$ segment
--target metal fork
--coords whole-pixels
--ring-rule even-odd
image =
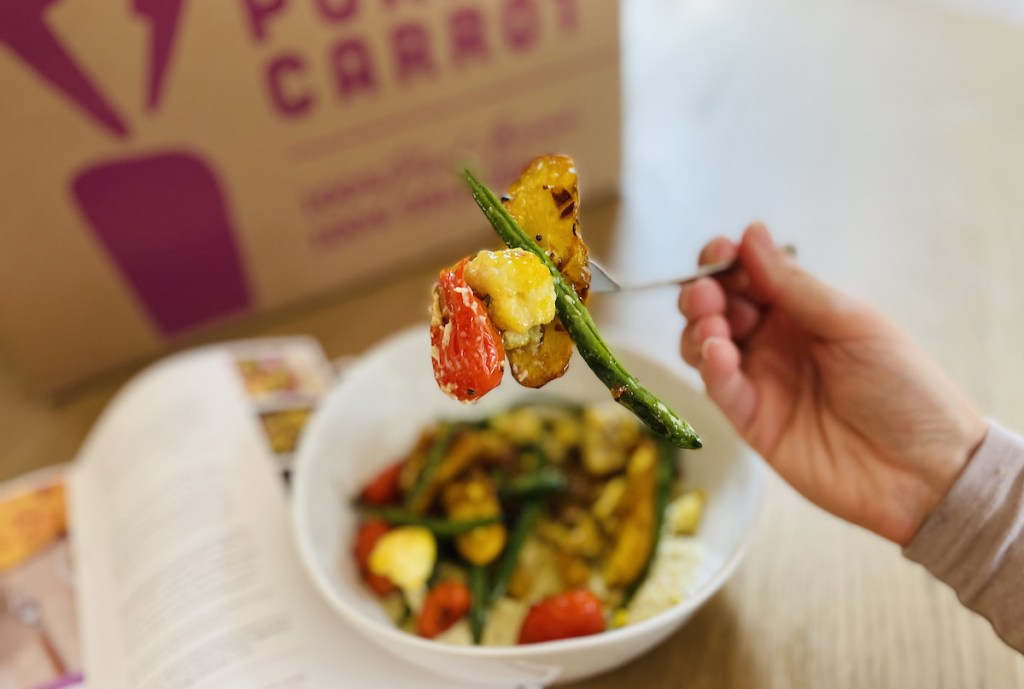
[[[703,265],[692,273],[684,276],[643,282],[627,283],[616,278],[597,262],[592,257],[589,261],[591,277],[590,291],[596,293],[613,293],[651,289],[669,286],[676,286],[691,282],[703,277],[721,274],[735,267],[737,260],[724,261]],[[795,256],[796,252],[795,247],[788,245],[783,245],[781,250],[791,256]]]

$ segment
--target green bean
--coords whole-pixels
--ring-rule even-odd
[[[405,504],[410,509],[418,503],[428,488],[436,473],[438,467],[448,450],[458,428],[457,424],[444,424],[440,428],[436,437],[428,452],[427,457],[414,485],[406,497]]]
[[[558,468],[551,466],[543,466],[535,470],[500,481],[498,489],[499,495],[502,500],[517,499],[566,491],[568,483],[565,475]]]
[[[488,599],[488,607],[492,605],[505,594],[511,577],[514,572],[523,546],[529,536],[540,513],[542,505],[542,497],[530,497],[523,505],[515,525],[510,535],[497,571]]]
[[[524,249],[538,256],[552,275],[555,285],[557,314],[574,342],[583,359],[610,391],[614,400],[631,411],[655,432],[682,448],[693,449],[701,447],[701,440],[692,428],[630,374],[614,356],[601,337],[591,316],[572,286],[566,281],[546,253],[515,221],[490,189],[477,180],[467,168],[464,173],[475,200],[499,236],[509,247]]]
[[[656,559],[664,528],[665,517],[674,476],[676,475],[676,447],[663,439],[659,444],[659,458],[656,470],[655,501],[655,510],[651,549],[646,562],[638,577],[625,589],[619,608],[624,609],[628,606],[647,577]]]
[[[360,504],[356,506],[366,515],[379,518],[395,526],[421,526],[432,532],[437,538],[448,539],[467,533],[477,528],[494,524],[501,520],[499,515],[462,520],[452,520],[436,517],[423,516],[398,507],[378,506],[368,506]]]
[[[469,618],[472,637],[474,644],[480,644],[482,640],[483,630],[485,624],[489,606],[487,596],[487,573],[484,566],[474,564],[469,567],[469,584],[471,596]]]

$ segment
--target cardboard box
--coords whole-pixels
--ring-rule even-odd
[[[586,201],[616,187],[620,153],[618,13],[615,0],[222,0],[211,2],[172,0],[103,1],[0,0],[0,80],[4,103],[0,118],[0,346],[38,387],[52,391],[120,363],[151,354],[208,325],[382,274],[401,263],[437,255],[480,234],[483,220],[453,170],[470,155],[483,178],[496,185],[508,183],[531,156],[548,151],[570,152],[578,162]]]

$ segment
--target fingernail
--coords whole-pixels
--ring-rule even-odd
[[[773,249],[775,246],[773,238],[765,225],[760,222],[755,222],[749,227],[748,232],[751,241],[757,246],[762,249]]]
[[[724,259],[730,252],[729,240],[721,237],[717,237],[708,244],[707,251],[707,260],[710,262],[716,262]]]
[[[680,289],[678,300],[679,309],[684,315],[688,313],[690,309],[690,303],[691,287],[692,283],[682,285]]]
[[[702,361],[706,361],[709,354],[710,348],[713,342],[722,339],[715,336],[711,336],[704,340],[701,346],[701,357]]]

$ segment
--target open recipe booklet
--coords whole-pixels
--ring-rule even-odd
[[[290,453],[302,425],[330,384],[333,372],[316,342],[307,338],[280,338],[209,347],[170,357],[139,374],[113,400],[66,473],[58,469],[14,482],[0,493],[0,581],[7,605],[0,620],[21,631],[20,646],[0,639],[0,689],[81,686],[108,689],[314,689],[333,687],[452,687],[454,683],[407,664],[359,635],[327,607],[302,568],[289,529],[287,481]],[[5,523],[26,525],[26,504],[34,527],[4,530]],[[57,572],[51,586],[40,572]]]

